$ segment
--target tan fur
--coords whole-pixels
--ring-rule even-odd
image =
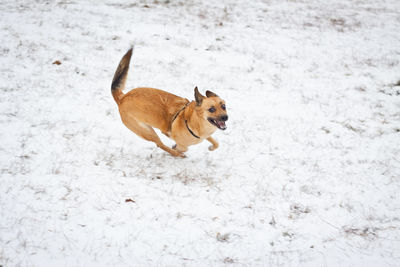
[[[184,157],[183,152],[187,151],[188,147],[201,142],[206,139],[213,145],[208,149],[215,150],[218,146],[218,142],[211,137],[217,127],[208,120],[210,118],[219,118],[224,117],[223,121],[227,120],[226,111],[222,105],[225,105],[224,101],[212,92],[207,91],[207,97],[200,94],[196,86],[195,91],[196,101],[190,102],[186,99],[158,89],[150,88],[137,88],[132,90],[126,94],[122,94],[122,90],[125,85],[132,50],[130,50],[122,59],[115,74],[112,86],[112,94],[118,106],[122,121],[130,130],[146,140],[154,142],[157,146],[174,156],[179,156]],[[176,142],[175,148],[170,148],[163,144],[153,128],[156,128]],[[209,109],[214,106],[215,111],[210,114]]]

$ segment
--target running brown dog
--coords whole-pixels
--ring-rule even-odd
[[[209,148],[210,152],[218,147],[218,142],[210,136],[218,129],[225,130],[228,117],[224,101],[214,93],[210,91],[206,91],[206,96],[201,95],[196,87],[194,90],[195,101],[189,101],[189,100],[161,90],[152,88],[137,88],[132,90],[125,95],[122,91],[125,87],[132,51],[132,47],[122,58],[116,71],[113,79],[111,89],[114,99],[118,105],[119,110],[122,121],[130,130],[146,140],[154,142],[159,147],[174,156],[186,157],[183,153],[187,151],[189,146],[197,144],[206,139],[212,144]],[[163,144],[153,128],[158,128],[164,134],[175,141],[176,145],[171,148]]]

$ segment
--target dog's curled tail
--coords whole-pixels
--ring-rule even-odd
[[[128,71],[133,49],[133,47],[132,46],[122,58],[114,75],[112,82],[111,89],[112,95],[117,104],[119,104],[123,95],[124,95],[122,91],[125,87]]]

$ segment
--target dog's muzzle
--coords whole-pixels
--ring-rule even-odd
[[[213,118],[209,117],[208,120],[208,121],[219,129],[221,130],[225,130],[227,128],[225,123],[228,119],[228,117],[227,115],[223,115],[217,118]]]

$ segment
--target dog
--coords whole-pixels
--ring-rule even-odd
[[[189,146],[197,144],[201,142],[205,139],[212,143],[208,150],[212,151],[218,148],[219,144],[211,135],[218,129],[223,130],[227,128],[225,123],[228,119],[225,101],[211,91],[206,91],[206,96],[202,95],[196,86],[194,90],[195,101],[191,101],[162,90],[142,87],[134,89],[125,94],[121,91],[125,88],[125,86],[133,49],[132,47],[122,58],[114,75],[111,87],[112,96],[117,104],[122,121],[126,127],[142,138],[149,141],[154,142],[157,146],[175,157],[184,157]],[[162,143],[154,128],[158,129],[164,134],[175,141],[176,144],[171,148]]]

